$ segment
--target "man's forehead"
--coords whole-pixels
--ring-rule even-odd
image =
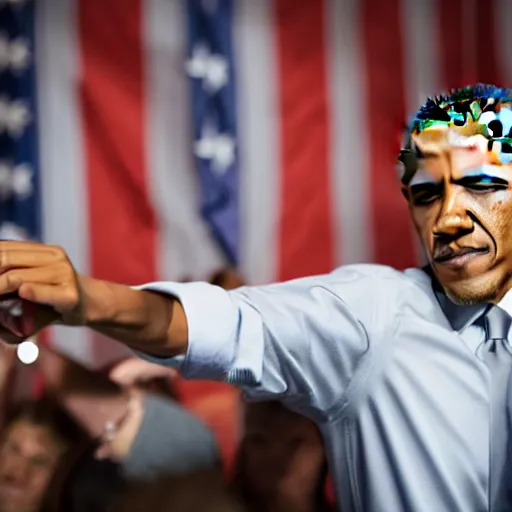
[[[452,174],[458,174],[467,169],[477,168],[487,164],[502,165],[498,155],[493,151],[489,151],[487,139],[480,134],[472,135],[464,135],[450,127],[439,127],[441,128],[430,129],[412,137],[412,144],[418,156],[417,169],[412,179],[414,181],[420,179],[415,175],[426,169],[432,174],[436,175],[439,180],[449,169]],[[457,179],[461,176],[452,176]]]
[[[409,145],[405,152],[407,158],[401,158],[403,165],[402,178],[403,184],[412,184],[412,180],[416,181],[425,179],[415,175],[426,167],[435,170],[435,165],[430,164],[427,159],[446,154],[467,153],[464,157],[468,161],[461,168],[469,168],[484,165],[502,166],[509,167],[512,163],[512,106],[510,102],[500,103],[492,98],[485,100],[476,99],[463,102],[435,106],[439,110],[432,118],[416,119],[414,126],[410,133]]]
[[[491,145],[487,138],[476,130],[472,132],[464,132],[454,127],[438,127],[428,129],[412,137],[412,145],[418,155],[418,168],[411,181],[417,181],[421,178],[415,174],[424,174],[426,169],[433,178],[439,179],[448,169],[455,180],[468,176],[479,174],[484,174],[502,177],[508,179],[512,168],[512,152],[506,152],[503,146],[506,142],[495,141]],[[449,162],[450,166],[443,165],[443,162]]]

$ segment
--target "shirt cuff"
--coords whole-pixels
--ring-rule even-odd
[[[152,291],[172,296],[180,302],[185,312],[188,325],[188,349],[185,355],[169,358],[165,358],[151,355],[137,351],[138,355],[144,359],[154,363],[175,367],[179,367],[181,375],[186,378],[216,380],[225,379],[234,363],[236,339],[239,321],[239,312],[229,293],[223,289],[205,282],[185,283],[163,282],[155,282],[136,287],[134,289]]]

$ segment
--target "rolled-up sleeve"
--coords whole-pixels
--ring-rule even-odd
[[[179,283],[159,282],[145,285],[141,288],[171,295],[181,302],[188,320],[189,338],[187,354],[182,358],[163,359],[145,355],[141,356],[159,364],[179,365],[184,378],[222,380],[244,388],[249,395],[255,398],[285,397],[303,402],[305,406],[326,410],[339,400],[354,376],[360,361],[370,351],[372,332],[382,331],[381,322],[390,320],[382,312],[382,288],[389,285],[389,279],[380,279],[377,265],[354,265],[341,268],[331,274],[265,286],[247,287],[229,291],[204,283]]]

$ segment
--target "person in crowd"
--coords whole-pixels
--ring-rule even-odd
[[[233,487],[249,512],[326,512],[332,510],[326,498],[327,460],[321,435],[316,425],[309,419],[287,409],[279,401],[270,401],[245,404],[243,416],[243,435],[236,459]]]
[[[5,425],[1,434],[0,445],[0,512],[54,512],[45,500],[59,466],[73,451],[86,443],[87,437],[84,431],[56,401],[48,395],[39,399],[15,403],[8,412]]]
[[[278,399],[290,408],[313,419],[320,428],[326,447],[338,505],[342,510],[364,512],[476,512],[512,509],[510,440],[510,385],[512,353],[509,342],[512,305],[512,90],[478,83],[426,101],[417,113],[408,129],[399,159],[401,188],[428,259],[428,267],[401,271],[381,265],[345,265],[329,274],[282,283],[226,290],[212,284],[159,282],[132,287],[78,275],[63,248],[27,242],[0,242],[0,294],[18,293],[21,304],[2,321],[4,341],[16,343],[52,322],[86,326],[122,342],[154,362],[177,367],[185,378],[223,380],[242,387],[253,400]]]
[[[163,475],[150,482],[140,482],[127,488],[122,495],[112,507],[111,512],[169,512],[247,512],[225,484],[222,474],[215,470],[201,470],[182,475]]]
[[[94,441],[73,463],[64,469],[61,486],[54,495],[55,510],[66,512],[103,512],[126,483],[151,480],[162,474],[182,474],[201,469],[218,468],[222,466],[217,444],[213,434],[202,422],[165,394],[146,391],[147,387],[135,385],[130,378],[131,385],[123,388],[110,380],[104,373],[93,371],[48,347],[41,347],[38,364],[47,386],[86,431]],[[169,427],[173,432],[173,436],[168,435]]]
[[[58,485],[53,485],[45,500],[52,505],[48,508],[53,512],[110,512],[113,503],[133,481],[128,480],[124,474],[122,465],[108,458],[98,459],[96,455],[97,445],[93,440],[71,460],[64,466],[60,468],[60,478],[56,478]]]

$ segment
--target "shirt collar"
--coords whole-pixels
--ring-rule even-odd
[[[509,290],[498,304],[498,306],[508,313],[511,317],[512,315],[512,289],[510,290]]]
[[[468,306],[455,304],[446,294],[442,289],[436,279],[429,266],[422,269],[430,276],[433,290],[441,309],[451,326],[456,331],[461,332],[476,321],[486,310],[488,306],[484,304],[480,304]],[[512,312],[512,292],[508,294],[509,306],[508,312]]]
[[[442,310],[453,329],[459,332],[461,332],[476,321],[487,309],[487,305],[475,305],[467,306],[455,304],[445,293],[435,290],[436,296]]]

